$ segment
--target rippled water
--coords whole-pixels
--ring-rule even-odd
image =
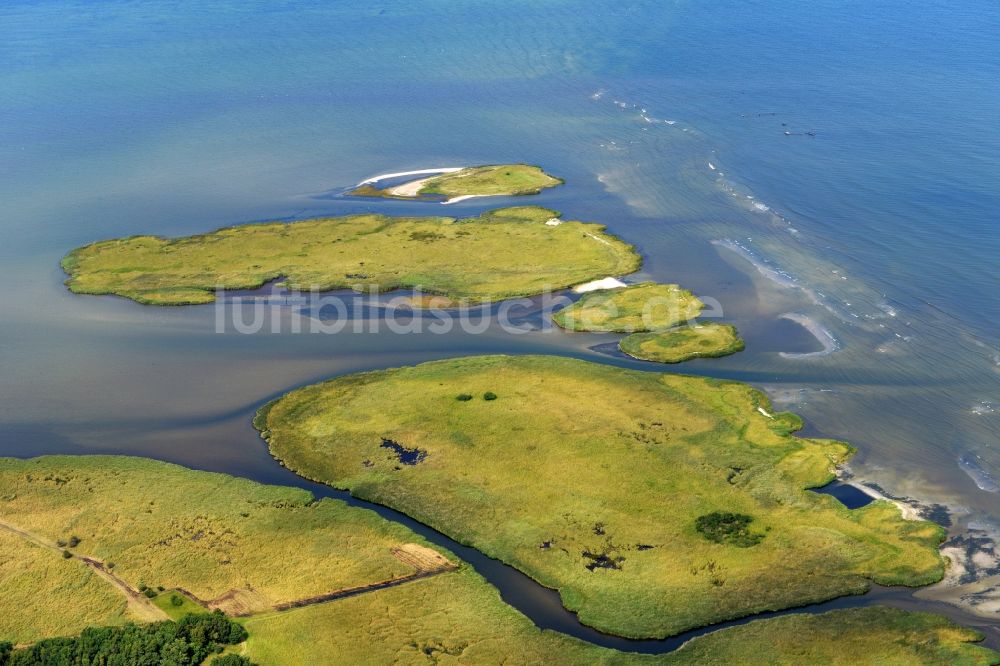
[[[747,351],[729,358],[691,362],[684,371],[752,381],[807,419],[809,432],[846,439],[860,448],[851,470],[889,493],[951,508],[954,535],[975,536],[980,547],[974,590],[991,585],[990,537],[1000,530],[1000,361],[997,212],[1000,202],[1000,88],[1000,6],[983,0],[964,3],[842,2],[724,2],[710,3],[428,2],[381,2],[350,10],[325,3],[222,3],[179,10],[162,3],[7,2],[0,6],[0,273],[5,285],[0,334],[0,452],[20,455],[61,452],[133,453],[270,480],[284,479],[248,425],[252,408],[288,388],[340,373],[472,353],[555,353],[655,370],[600,351],[616,337],[545,332],[511,336],[494,327],[484,334],[216,335],[212,306],[155,309],[114,298],[73,296],[64,290],[58,260],[68,249],[98,239],[140,233],[185,234],[247,221],[378,210],[403,213],[474,214],[488,205],[473,199],[442,210],[431,204],[353,201],[322,196],[379,173],[441,165],[527,160],[567,179],[567,185],[532,199],[574,218],[598,220],[642,250],[646,264],[637,278],[676,281],[717,302],[748,340]],[[791,319],[811,324],[832,354]],[[977,609],[995,618],[988,593]]]

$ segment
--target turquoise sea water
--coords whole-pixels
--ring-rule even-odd
[[[682,370],[751,381],[806,418],[811,432],[846,439],[860,448],[851,470],[890,493],[950,508],[955,549],[979,550],[959,586],[921,593],[956,599],[995,619],[1000,568],[991,541],[1000,530],[1000,292],[998,286],[1000,183],[1000,5],[982,0],[963,3],[845,2],[508,2],[252,3],[52,2],[0,4],[0,272],[4,285],[0,345],[0,453],[127,452],[272,480],[287,480],[254,436],[247,417],[256,405],[292,386],[344,372],[472,353],[555,353],[652,369],[590,348],[616,338],[548,332],[513,337],[493,327],[485,335],[216,335],[212,307],[149,309],[121,299],[73,296],[64,290],[58,261],[67,250],[94,240],[139,233],[180,235],[241,222],[371,210],[468,215],[501,203],[472,200],[451,207],[322,197],[374,174],[432,166],[514,161],[536,162],[569,182],[534,199],[571,217],[600,221],[643,251],[642,278],[676,281],[718,302],[748,340],[746,353],[687,365]],[[837,342],[827,356],[799,356],[820,346],[782,314],[806,317]]]

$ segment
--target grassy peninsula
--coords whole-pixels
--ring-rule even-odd
[[[712,323],[699,323],[656,332],[634,333],[625,337],[618,346],[623,352],[637,359],[666,363],[676,363],[700,357],[718,357],[728,355],[744,349],[744,343],[732,325]]]
[[[824,664],[846,666],[898,664],[938,666],[944,664],[974,666],[1000,663],[1000,654],[969,643],[983,638],[977,632],[959,627],[939,616],[880,607],[837,611],[816,615],[794,615],[759,621],[694,638],[675,652],[662,655],[646,655],[606,649],[537,627],[502,601],[496,591],[471,570],[465,569],[416,583],[286,613],[251,618],[244,623],[250,634],[244,654],[263,664],[453,663],[476,664],[546,664],[573,666],[579,664],[671,666],[722,664],[738,666]]]
[[[170,597],[177,595],[188,610],[220,609],[232,614],[256,613],[330,593],[414,575],[418,561],[445,560],[417,535],[370,512],[327,499],[317,501],[305,490],[264,485],[219,474],[193,471],[158,461],[124,457],[47,457],[28,460],[0,459],[0,541],[5,556],[0,559],[0,640],[23,642],[73,633],[86,626],[118,624],[126,620],[150,621],[178,615],[167,610]]]
[[[944,564],[936,549],[945,532],[933,523],[903,520],[896,506],[881,501],[853,511],[828,496],[804,490],[831,481],[834,466],[850,457],[852,447],[837,441],[796,438],[788,433],[798,420],[760,412],[770,410],[764,395],[744,384],[702,378],[639,372],[563,358],[484,356],[352,375],[296,390],[263,408],[254,420],[275,456],[292,470],[397,509],[523,571],[545,585],[558,589],[565,604],[585,623],[611,633],[635,637],[664,636],[725,619],[862,592],[869,584],[924,585],[941,578]],[[699,531],[701,517],[729,513],[741,518]],[[725,524],[735,524],[751,538],[714,540]]]
[[[473,302],[531,295],[577,284],[600,277],[630,273],[637,269],[641,259],[631,246],[604,231],[603,225],[571,221],[553,227],[544,223],[559,213],[539,207],[517,207],[490,211],[477,218],[421,217],[393,217],[375,214],[234,226],[202,235],[170,239],[151,236],[139,236],[98,242],[70,252],[62,261],[70,291],[83,294],[116,294],[145,304],[176,305],[212,302],[217,288],[250,290],[282,276],[291,289],[375,288],[381,291],[415,287],[453,299],[468,299]]]
[[[438,195],[450,198],[462,197],[506,195],[510,196],[538,194],[541,190],[563,184],[563,180],[551,176],[539,167],[525,164],[503,164],[470,167],[433,176],[408,181],[400,185],[387,188],[378,188],[368,182],[348,193],[357,196],[377,196],[393,198],[415,198],[430,195]]]
[[[560,310],[553,315],[553,320],[561,327],[572,330],[598,332],[623,332],[627,333],[659,330],[672,327],[696,318],[705,306],[693,293],[675,284],[658,284],[651,281],[616,289],[600,290],[587,293],[577,302]]]

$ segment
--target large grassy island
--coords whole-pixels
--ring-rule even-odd
[[[936,549],[944,531],[932,523],[902,520],[897,507],[882,501],[851,511],[829,496],[806,491],[832,479],[834,466],[850,457],[852,449],[842,442],[791,437],[800,422],[793,415],[769,414],[765,396],[746,385],[703,378],[638,372],[562,358],[490,356],[458,359],[347,376],[291,392],[260,410],[255,421],[276,457],[295,472],[402,511],[490,555],[510,563],[561,594],[564,603],[587,624],[611,633],[636,637],[664,636],[729,618],[862,592],[871,581],[893,585],[923,585],[941,579],[944,564]]]
[[[367,181],[348,193],[357,196],[375,196],[393,198],[416,198],[429,195],[445,196],[450,199],[502,195],[512,196],[536,194],[544,189],[561,185],[564,181],[545,173],[540,167],[524,164],[502,164],[450,169],[438,175],[408,181],[396,186],[383,189],[374,186],[374,181]]]
[[[413,664],[446,663],[478,665],[525,664],[628,666],[799,666],[817,664],[836,666],[983,666],[1000,663],[1000,653],[970,643],[984,638],[978,632],[956,626],[943,617],[882,607],[843,610],[814,615],[798,614],[753,622],[691,639],[675,652],[659,655],[624,652],[591,645],[555,632],[538,630],[528,619],[504,603],[496,592],[472,570],[465,569],[408,585],[285,613],[248,619],[245,624],[250,634],[244,653],[263,664]]]
[[[418,288],[454,299],[479,301],[532,295],[610,275],[623,275],[637,270],[641,259],[631,246],[605,232],[602,225],[570,221],[555,225],[544,224],[559,213],[539,207],[513,207],[488,212],[477,218],[356,216],[234,226],[206,234],[174,239],[140,236],[98,242],[70,252],[62,261],[71,291],[87,294],[116,294],[144,303],[164,306],[213,302],[216,289],[253,289],[282,276],[290,288],[327,290],[360,287],[385,291],[400,288]]]
[[[440,660],[474,664],[508,663],[681,665],[710,663],[991,664],[1000,655],[969,643],[982,637],[938,617],[883,608],[869,608],[764,620],[695,638],[674,653],[656,656],[620,652],[540,629],[502,600],[495,589],[445,551],[438,552],[407,529],[369,512],[329,500],[314,501],[308,493],[142,459],[103,457],[48,457],[24,461],[0,458],[0,481],[8,494],[0,500],[3,555],[0,559],[0,664],[70,663],[69,655],[124,659],[154,663],[198,663],[214,646],[246,640],[246,632],[219,615],[183,616],[206,611],[204,604],[250,615],[239,620],[250,633],[246,644],[226,648],[234,661],[239,653],[261,664],[425,663]],[[194,603],[192,594],[212,594],[233,586],[214,603]],[[24,644],[49,638],[6,657],[7,639]],[[263,601],[291,597],[299,601],[273,607]],[[89,626],[78,639],[48,637],[72,635]],[[139,626],[120,625],[124,619],[139,621]],[[189,655],[191,661],[178,660],[178,650]],[[178,624],[165,621],[161,608]]]

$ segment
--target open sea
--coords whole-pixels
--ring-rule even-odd
[[[257,406],[292,387],[343,373],[460,355],[502,352],[559,354],[650,370],[663,369],[606,352],[616,337],[545,330],[514,336],[493,325],[480,335],[381,332],[216,334],[214,306],[151,308],[118,298],[70,295],[58,262],[68,250],[96,240],[136,234],[184,235],[244,222],[360,212],[469,215],[513,201],[472,199],[445,208],[429,203],[344,199],[336,193],[375,174],[428,167],[510,162],[537,163],[568,183],[525,201],[561,210],[567,218],[598,221],[642,251],[645,264],[634,278],[677,282],[717,304],[747,340],[745,353],[688,363],[675,370],[749,381],[807,420],[807,434],[841,438],[859,448],[849,473],[889,495],[919,502],[950,527],[949,552],[960,562],[944,584],[918,592],[912,604],[945,600],[987,621],[1000,619],[1000,20],[996,0],[905,2],[898,0],[576,2],[542,1],[211,2],[7,0],[0,11],[0,455],[126,452],[285,484],[296,480],[272,460],[248,421]]]

